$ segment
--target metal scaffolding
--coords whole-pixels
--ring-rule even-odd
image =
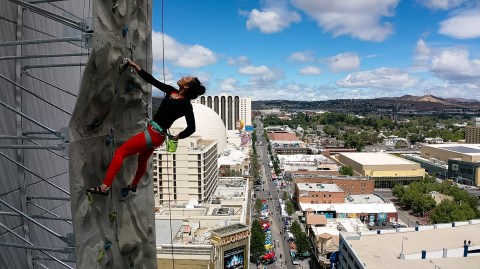
[[[60,5],[70,0],[8,0],[0,4],[0,8],[7,6],[17,5],[14,40],[8,40],[0,43],[0,48],[11,47],[16,47],[14,55],[0,55],[0,64],[13,63],[15,67],[14,76],[0,68],[0,80],[10,85],[14,92],[9,94],[15,98],[0,100],[0,106],[12,112],[16,128],[0,134],[0,163],[16,167],[19,180],[16,199],[4,199],[0,194],[0,236],[10,235],[11,241],[2,240],[0,244],[1,248],[18,249],[26,253],[28,268],[74,268],[75,259],[74,240],[73,233],[61,234],[44,223],[59,222],[72,229],[72,217],[58,215],[53,208],[44,205],[56,200],[61,206],[70,203],[70,192],[55,183],[53,178],[69,173],[63,172],[51,177],[44,177],[26,162],[24,156],[32,151],[48,151],[68,161],[68,135],[65,127],[58,130],[37,119],[36,115],[24,110],[22,98],[23,94],[47,104],[53,116],[63,114],[71,117],[71,111],[61,107],[58,103],[41,95],[37,89],[33,89],[22,82],[22,76],[33,79],[37,84],[41,83],[42,87],[65,93],[76,98],[75,93],[56,85],[48,76],[32,75],[28,70],[54,68],[52,71],[73,66],[83,67],[89,54],[89,46],[92,35],[92,20],[87,16],[80,19],[73,18],[73,14],[50,3],[55,2]],[[34,14],[49,19],[52,25],[59,24],[82,34],[75,36],[26,39],[23,31],[24,18]],[[37,53],[27,53],[26,47],[41,44],[66,44],[78,47],[81,51],[60,52],[51,54]],[[53,247],[32,240],[32,229],[28,225],[33,225],[53,238],[49,242],[59,242]],[[46,195],[35,195],[27,191],[27,187],[31,187],[38,183],[44,184],[52,190]],[[42,130],[25,130],[24,122],[29,122]],[[25,180],[26,175],[32,176],[39,181],[28,185]],[[56,59],[61,61],[70,60],[62,63],[48,61],[52,59]],[[17,223],[21,221],[19,225],[13,227],[12,223]],[[10,87],[2,90],[7,92]],[[39,59],[43,61],[30,62]],[[86,13],[91,15],[91,10]],[[48,195],[53,193],[57,195]]]

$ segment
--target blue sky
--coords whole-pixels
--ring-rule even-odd
[[[162,33],[162,1],[154,0],[153,5],[153,37],[154,75],[163,81],[164,72],[166,82],[173,85],[178,78],[187,75],[197,76],[207,86],[207,94],[214,95],[222,93],[233,94],[258,100],[271,100],[275,99],[312,101],[334,99],[367,98],[431,94],[437,96],[480,100],[480,0],[412,0],[408,1],[390,0],[183,0],[164,0],[164,33]],[[162,68],[163,49],[165,53],[165,69]]]

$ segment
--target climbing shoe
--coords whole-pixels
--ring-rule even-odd
[[[101,185],[96,187],[87,189],[86,193],[98,194],[104,196],[108,196],[109,192],[109,189],[102,189]]]

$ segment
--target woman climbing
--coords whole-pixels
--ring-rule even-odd
[[[115,177],[122,165],[124,158],[138,153],[138,162],[136,172],[133,181],[122,189],[122,195],[130,191],[136,192],[137,185],[145,172],[147,167],[147,161],[152,154],[154,149],[162,145],[165,139],[167,129],[170,128],[174,121],[183,116],[186,118],[187,127],[181,132],[173,137],[174,140],[183,139],[189,136],[195,132],[195,120],[193,112],[193,108],[190,101],[205,93],[205,88],[199,80],[195,77],[182,77],[177,83],[179,90],[169,85],[160,82],[129,59],[127,59],[129,66],[133,67],[142,78],[147,82],[158,88],[166,94],[152,121],[149,122],[146,131],[137,134],[128,140],[115,151],[113,158],[101,185],[96,187],[87,189],[87,193],[97,194],[105,196],[109,195],[109,190]]]

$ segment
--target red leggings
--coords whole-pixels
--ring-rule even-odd
[[[145,172],[147,168],[147,162],[149,158],[152,154],[155,148],[163,144],[165,136],[160,134],[152,129],[149,124],[148,131],[152,140],[153,148],[147,148],[145,136],[143,132],[137,134],[128,140],[118,148],[115,152],[112,160],[105,176],[102,183],[109,187],[110,187],[116,175],[121,168],[124,158],[138,153],[138,160],[136,173],[134,178],[131,184],[136,186],[140,180]]]

